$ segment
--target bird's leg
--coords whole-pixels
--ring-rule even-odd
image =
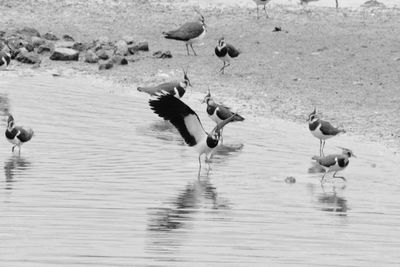
[[[199,155],[199,159],[198,157],[199,163],[198,178],[198,180],[200,180],[200,176],[201,166],[201,155]]]
[[[187,52],[188,57],[190,55],[188,45],[186,42],[185,46],[186,44]]]
[[[263,10],[265,11],[266,17],[266,18],[270,18],[269,17],[266,10],[266,5],[264,5]]]
[[[14,152],[15,146],[16,146],[15,144],[12,148],[12,152]]]
[[[322,139],[320,139],[320,149],[319,147],[320,158],[322,155]]]
[[[220,136],[221,144],[222,146],[223,142],[223,129],[222,127]]]
[[[191,47],[193,52],[196,57],[197,55],[191,43],[190,46]]]
[[[218,71],[221,72],[223,75],[225,66],[225,61],[223,61],[223,67]]]
[[[322,145],[322,156],[324,156],[324,152],[325,142],[327,141],[323,140]]]
[[[347,181],[345,177],[341,176],[336,176],[336,172],[337,173],[336,171],[333,175],[333,178],[338,178],[344,180],[342,181]]]
[[[19,150],[19,156],[21,152],[21,146],[18,146]]]
[[[324,179],[326,175],[328,172],[324,172],[326,173],[322,176],[321,181],[321,185],[324,181]]]

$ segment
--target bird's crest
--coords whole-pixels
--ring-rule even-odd
[[[337,147],[343,151],[341,152],[349,157],[355,157],[356,159],[356,156],[350,149],[338,146]]]
[[[10,114],[9,113],[8,122],[7,120],[7,125],[8,127],[12,127],[14,124],[14,119],[12,115]]]
[[[205,21],[204,17],[199,10],[195,8],[194,11],[200,15],[200,19],[203,25],[207,25],[205,23]]]
[[[307,121],[311,121],[317,116],[316,113],[316,109],[314,106],[314,110],[308,115],[308,117]]]

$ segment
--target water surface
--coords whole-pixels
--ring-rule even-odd
[[[175,130],[152,113],[147,104],[148,97],[132,88],[120,87],[108,82],[89,77],[53,77],[47,74],[36,75],[18,75],[10,73],[1,73],[0,90],[1,113],[12,112],[18,124],[33,127],[36,133],[31,142],[23,146],[21,155],[11,153],[11,146],[4,138],[0,138],[0,240],[0,266],[202,266],[255,266],[278,265],[315,266],[398,266],[400,245],[399,159],[378,144],[368,143],[359,137],[343,135],[327,142],[326,152],[338,152],[337,145],[352,148],[359,158],[352,159],[349,168],[342,173],[348,180],[345,188],[338,182],[321,187],[319,181],[321,173],[310,173],[311,156],[318,152],[319,141],[310,135],[306,126],[271,118],[253,116],[250,108],[240,110],[246,121],[229,125],[224,132],[224,144],[214,156],[209,169],[205,163],[199,180],[197,176],[197,155],[185,145]],[[205,113],[205,107],[200,104],[203,95],[190,91],[183,99],[199,114],[206,130],[215,126]],[[295,177],[296,183],[288,184],[283,181],[289,176]],[[5,130],[5,123],[2,119],[1,128]]]

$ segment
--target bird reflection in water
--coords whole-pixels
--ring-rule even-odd
[[[239,152],[243,149],[244,145],[242,144],[220,144],[215,151],[212,156],[212,162],[216,162],[221,163],[231,158],[231,156],[237,152]]]
[[[347,216],[347,211],[349,210],[348,203],[348,202],[345,197],[339,195],[336,188],[334,186],[330,192],[325,191],[324,187],[322,193],[314,193],[315,189],[315,185],[309,185],[311,186],[310,190],[314,196],[316,196],[318,204],[318,208],[323,211],[330,212],[334,213],[335,215],[342,216]]]
[[[227,209],[229,208],[227,204],[223,199],[219,198],[215,187],[209,182],[208,174],[203,176],[198,179],[192,181],[186,185],[185,189],[179,192],[179,193],[175,200],[171,201],[172,207],[166,208],[157,208],[151,216],[151,219],[149,223],[148,230],[153,231],[170,231],[175,229],[182,228],[185,224],[194,218],[190,216],[202,209]]]
[[[10,157],[4,164],[4,169],[6,180],[6,189],[12,189],[12,183],[15,182],[15,175],[30,168],[31,163],[29,161],[22,157],[14,155],[15,156]]]

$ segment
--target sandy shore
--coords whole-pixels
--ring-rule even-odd
[[[112,40],[118,40],[127,35],[134,36],[137,41],[149,41],[150,51],[131,56],[128,66],[118,66],[108,71],[98,71],[98,65],[80,62],[54,62],[44,57],[40,68],[34,71],[54,69],[70,69],[89,74],[98,75],[136,89],[138,85],[158,83],[168,79],[181,78],[181,68],[189,65],[189,75],[196,91],[206,92],[208,85],[219,99],[233,101],[247,111],[263,116],[274,116],[304,123],[308,113],[315,107],[321,112],[324,118],[346,129],[348,134],[361,135],[371,140],[384,143],[396,153],[400,152],[400,11],[391,9],[354,10],[326,8],[274,7],[269,10],[270,18],[256,20],[254,9],[242,8],[231,8],[202,10],[208,26],[208,32],[203,45],[194,47],[200,56],[186,56],[185,46],[181,43],[164,39],[160,32],[177,27],[183,22],[195,19],[196,14],[191,7],[183,6],[160,5],[146,1],[71,1],[28,1],[5,0],[0,2],[2,13],[0,30],[18,29],[24,26],[33,26],[42,33],[51,32],[59,36],[67,33],[80,42],[90,41],[106,35]],[[223,76],[216,72],[222,64],[215,56],[213,50],[220,35],[244,52]],[[155,59],[151,55],[156,50],[171,50],[173,59]],[[12,61],[14,69],[26,69],[32,66]],[[283,32],[272,32],[275,25],[282,27]],[[170,77],[165,77],[159,73],[167,73]]]

